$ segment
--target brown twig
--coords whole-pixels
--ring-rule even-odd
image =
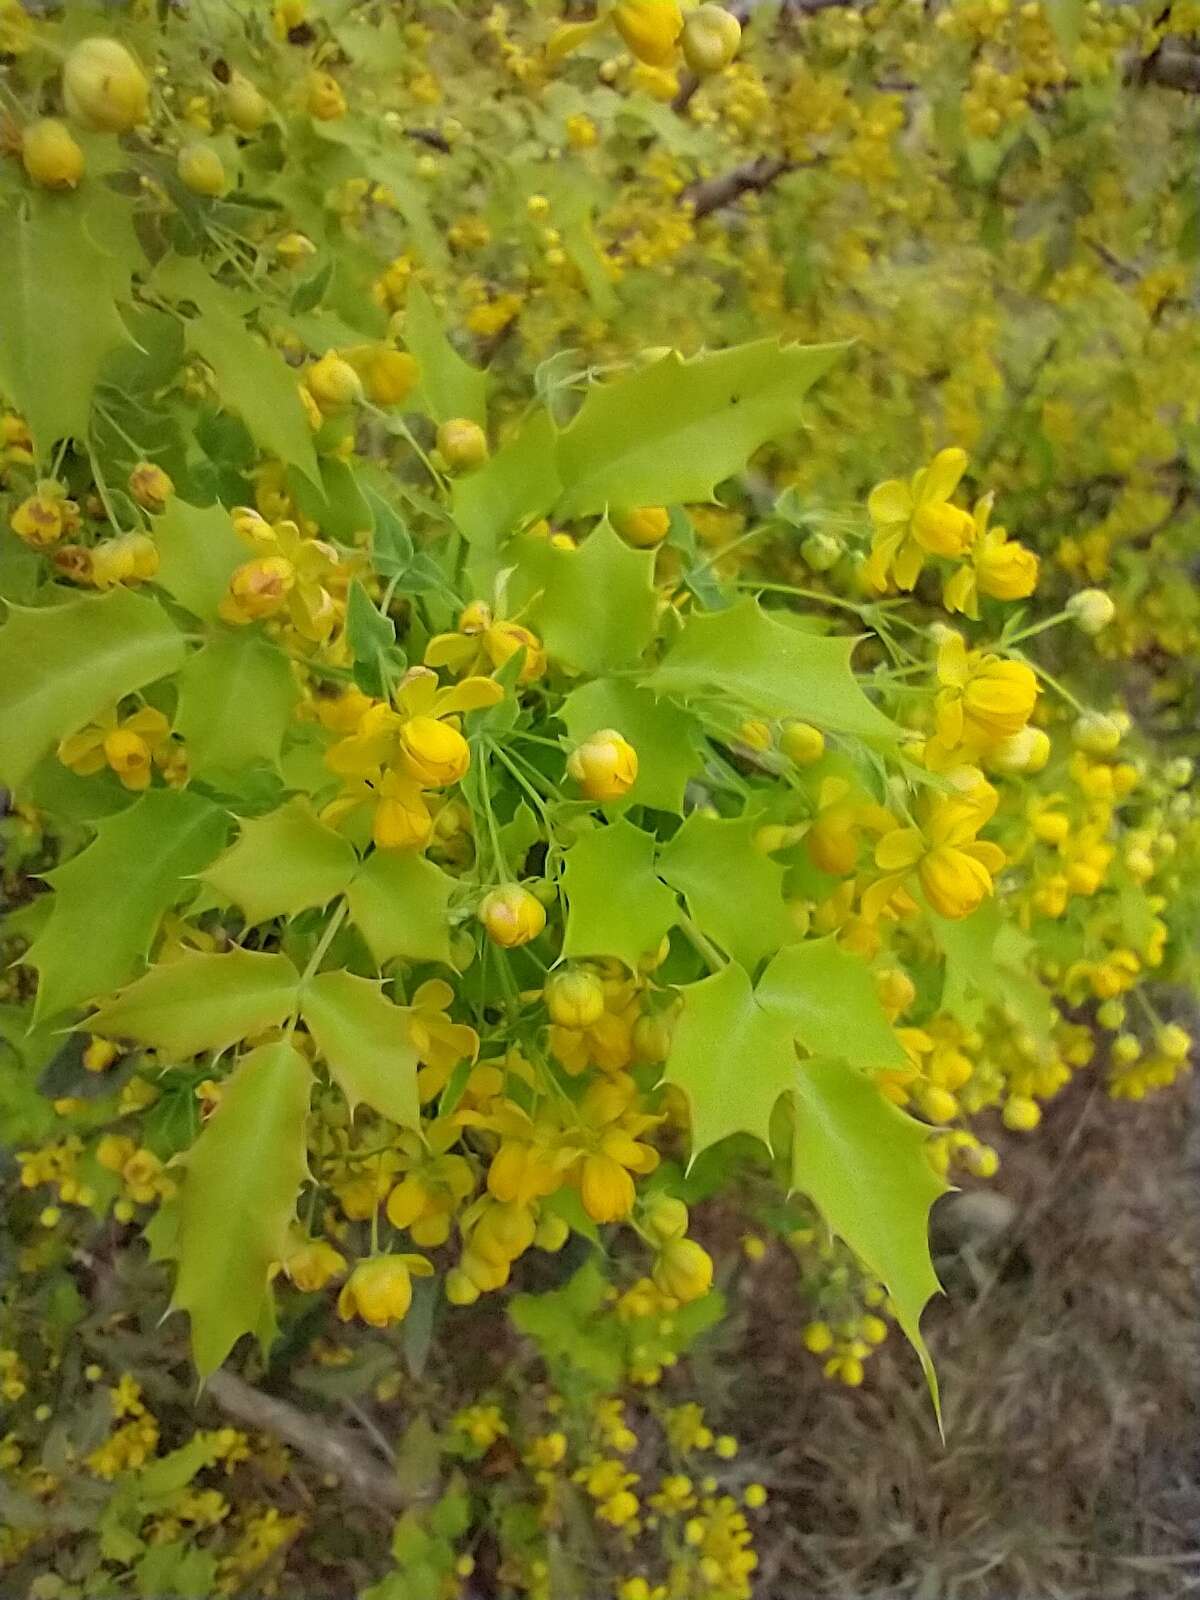
[[[745,162],[723,174],[691,185],[682,194],[683,201],[691,204],[694,217],[699,219],[729,204],[745,193],[762,191],[796,165],[783,158],[763,155]]]

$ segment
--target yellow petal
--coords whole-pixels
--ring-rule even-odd
[[[926,503],[945,501],[954,493],[966,469],[968,459],[966,453],[961,448],[953,447],[940,451],[930,465],[921,486],[920,501]]]
[[[909,485],[901,480],[896,479],[883,482],[875,486],[868,496],[867,509],[872,521],[878,524],[904,523],[910,516],[913,509],[913,497]]]
[[[916,828],[898,828],[882,837],[876,846],[875,855],[876,864],[885,871],[896,872],[912,866],[920,857],[924,849],[924,842],[920,833]]]
[[[504,687],[491,678],[480,676],[472,676],[463,679],[456,685],[439,691],[435,701],[435,714],[440,717],[455,713],[482,709],[496,705],[504,698]]]

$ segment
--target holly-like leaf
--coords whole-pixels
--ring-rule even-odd
[[[448,907],[455,881],[429,860],[410,852],[374,851],[359,870],[348,889],[350,917],[364,937],[371,952],[380,965],[392,960],[451,962]]]
[[[299,796],[264,817],[243,821],[238,839],[202,876],[222,898],[239,905],[252,925],[278,916],[292,916],[310,907],[323,906],[345,890],[357,866],[357,857],[349,842],[317,820],[307,800]]]
[[[845,346],[783,346],[769,339],[684,360],[677,352],[591,389],[574,421],[559,438],[558,469],[565,488],[555,510],[561,518],[573,518],[618,507],[710,501],[716,484],[741,470],[760,445],[799,427],[806,390],[840,357]]]
[[[549,413],[540,411],[480,469],[457,478],[453,485],[453,516],[471,547],[473,567],[494,578],[497,555],[506,537],[527,522],[543,515],[552,506],[560,487],[555,461],[555,431]]]
[[[573,844],[567,854],[563,882],[568,911],[563,950],[566,957],[609,956],[621,960],[633,971],[642,955],[655,950],[679,915],[675,897],[654,871],[654,839],[625,820],[586,833]]]
[[[164,512],[155,520],[154,535],[161,561],[154,581],[189,611],[201,619],[214,620],[232,572],[251,557],[249,550],[236,538],[228,512],[222,506],[197,507],[172,496]]]
[[[549,549],[545,555],[544,588],[536,619],[547,650],[556,660],[595,674],[636,664],[655,633],[654,552],[633,550],[604,520],[576,550]]]
[[[567,696],[560,713],[572,744],[577,744],[601,729],[616,728],[634,747],[638,756],[638,776],[625,799],[630,803],[678,813],[682,808],[685,785],[701,765],[697,751],[698,721],[679,706],[624,679],[593,679]]]
[[[235,787],[248,768],[264,765],[277,769],[284,736],[297,698],[297,689],[286,657],[252,629],[222,630],[189,659],[179,676],[179,698],[175,727],[187,745],[192,775]]]
[[[947,1187],[930,1165],[925,1149],[929,1130],[884,1098],[869,1077],[838,1061],[816,1060],[801,1063],[795,1084],[794,1185],[812,1200],[828,1224],[888,1288],[900,1324],[920,1358],[936,1406],[936,1378],[920,1329],[920,1315],[928,1299],[939,1290],[928,1247],[928,1215],[932,1203]]]
[[[756,989],[760,1001],[790,1016],[799,1042],[814,1055],[830,1057],[868,1068],[904,1067],[906,1058],[880,1002],[874,982],[863,959],[840,947],[833,936],[821,939],[811,939],[779,951],[767,967]]]
[[[399,1125],[418,1128],[420,1113],[416,1076],[418,1059],[409,1037],[410,1013],[386,999],[379,984],[343,971],[329,971],[314,978],[306,985],[300,1008],[303,1019],[353,1112],[361,1101]]]
[[[153,968],[101,1007],[85,1024],[92,1031],[108,1037],[133,1039],[182,1060],[206,1050],[223,1050],[240,1040],[282,1023],[298,1007],[299,975],[290,960],[280,953],[251,952],[235,947],[223,953],[190,952]]]
[[[760,960],[796,938],[796,929],[783,899],[784,868],[753,844],[758,823],[750,818],[716,819],[694,811],[659,856],[659,871],[668,883],[685,895],[693,919],[735,960],[751,971]]]
[[[414,282],[409,286],[404,311],[403,342],[420,367],[421,379],[418,397],[423,409],[438,423],[458,418],[472,419],[486,428],[488,380],[486,372],[470,365],[457,352],[447,337],[440,319],[428,295],[420,284]]]
[[[732,962],[716,974],[682,989],[683,1003],[663,1077],[685,1092],[691,1109],[692,1161],[704,1150],[733,1133],[748,1133],[770,1147],[771,1117],[779,1097],[794,1086],[798,1066],[792,1021],[785,1013],[758,1003],[746,970]]]
[[[312,1080],[309,1063],[292,1044],[282,1041],[266,1045],[246,1055],[223,1086],[221,1101],[191,1149],[181,1159],[183,1173],[172,1253],[178,1264],[172,1307],[190,1313],[194,1360],[202,1378],[216,1371],[242,1333],[256,1332],[272,1322],[269,1269],[286,1254],[287,1236],[306,1169],[305,1134]]]
[[[63,205],[59,196],[27,191],[19,204],[9,199],[0,222],[0,257],[4,262],[4,313],[0,320],[0,389],[28,422],[40,460],[47,458],[56,440],[66,437],[85,439],[89,431],[93,390],[107,355],[129,341],[128,332],[117,311],[113,297],[129,293],[129,269],[102,248],[95,230],[83,225],[79,200]]]
[[[48,921],[23,960],[40,973],[35,1015],[41,1018],[110,993],[143,966],[162,915],[190,888],[185,880],[208,864],[222,847],[228,830],[227,816],[216,806],[193,793],[151,789],[130,807],[97,823],[95,840],[69,861],[46,876],[54,891]]]
[[[770,717],[795,716],[828,730],[876,740],[896,740],[901,730],[867,698],[850,668],[855,640],[810,634],[772,619],[750,596],[731,608],[713,613],[694,613],[656,671],[646,680],[650,688],[686,696],[715,695]]]
[[[0,784],[20,791],[42,755],[63,737],[75,731],[125,695],[175,670],[184,662],[185,641],[156,602],[119,586],[103,596],[81,596],[51,607],[28,609],[10,605],[8,619],[0,634]]]
[[[997,1008],[1013,1023],[1040,1039],[1047,1038],[1056,1019],[1056,1011],[1044,986],[1031,973],[1029,958],[1033,943],[1014,926],[1005,922],[999,904],[993,899],[967,918],[952,920],[927,912],[928,923],[946,961],[941,1007],[970,1027],[977,1023],[990,1006]]]

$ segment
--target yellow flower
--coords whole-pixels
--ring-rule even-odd
[[[410,775],[424,787],[439,788],[459,781],[465,776],[470,764],[470,749],[462,735],[454,726],[430,716],[414,716],[402,728],[399,736],[403,764]]]
[[[452,1022],[446,1013],[454,998],[454,990],[443,979],[430,979],[418,987],[410,1006],[409,1039],[425,1069],[419,1079],[422,1100],[428,1100],[444,1086],[454,1066],[465,1057],[474,1060],[479,1051],[479,1037],[473,1028],[466,1024]]]
[[[627,47],[637,59],[652,66],[665,66],[672,60],[684,23],[682,12],[675,0],[620,0],[612,14],[614,24]]]
[[[407,780],[392,769],[384,770],[373,786],[376,797],[372,826],[372,840],[381,849],[424,850],[432,835],[432,818],[422,797],[420,785],[414,780]]]
[[[1022,731],[1031,716],[1038,694],[1037,679],[1029,666],[990,654],[969,653],[961,636],[952,632],[939,647],[936,673],[941,687],[936,700],[937,739],[945,750],[984,750]]]
[[[700,77],[720,72],[732,62],[737,55],[741,38],[741,24],[733,12],[718,4],[705,2],[690,14],[683,29],[682,44],[684,57],[690,70]]]
[[[47,549],[65,535],[75,532],[79,526],[78,504],[66,498],[64,487],[55,481],[47,479],[39,482],[33,495],[29,496],[16,507],[10,518],[10,527],[15,534],[35,550]]]
[[[439,634],[430,640],[424,656],[425,664],[430,667],[445,666],[455,673],[473,673],[489,666],[494,670],[499,668],[522,648],[526,652],[519,678],[520,683],[529,683],[544,675],[548,659],[540,641],[531,630],[513,621],[493,619],[491,609],[483,601],[472,601],[460,614],[457,632]]]
[[[651,548],[659,544],[667,535],[670,525],[670,514],[664,506],[647,506],[614,513],[613,524],[617,532],[631,544],[638,548]]]
[[[282,556],[268,556],[242,564],[231,575],[226,595],[222,597],[218,609],[222,620],[235,625],[241,625],[273,615],[282,610],[296,582],[296,572],[291,562]]]
[[[993,890],[993,875],[1003,867],[1007,857],[998,845],[975,837],[994,812],[998,798],[991,786],[981,781],[968,794],[936,795],[924,803],[921,827],[898,827],[880,838],[874,859],[884,875],[863,894],[863,916],[876,921],[914,867],[921,889],[935,913],[955,920],[971,914]]]
[[[700,1298],[707,1293],[711,1285],[713,1273],[713,1260],[700,1245],[686,1238],[675,1238],[664,1244],[655,1263],[652,1273],[654,1283],[663,1293],[684,1304]]]
[[[865,569],[868,582],[879,592],[885,591],[891,578],[901,590],[913,589],[929,554],[956,558],[964,552],[974,534],[974,524],[969,513],[948,503],[966,469],[967,457],[961,449],[951,448],[940,451],[928,468],[917,471],[910,483],[891,479],[874,487],[866,505],[874,527],[872,550]]]
[[[479,908],[478,917],[493,942],[505,949],[515,948],[528,943],[539,935],[545,926],[546,916],[544,907],[530,892],[515,883],[492,890],[484,899]]]
[[[218,153],[212,146],[201,141],[196,141],[181,147],[177,159],[177,169],[180,180],[192,192],[205,197],[214,198],[223,195],[228,187],[228,180],[223,163]]]
[[[837,876],[844,876],[854,871],[860,850],[860,834],[863,829],[877,834],[893,827],[894,820],[884,808],[855,791],[846,779],[833,776],[823,780],[819,789],[816,816],[805,838],[806,849],[813,863],[820,871]]]
[[[285,1257],[283,1268],[289,1279],[303,1292],[315,1292],[324,1287],[329,1281],[343,1272],[346,1266],[345,1258],[325,1240],[309,1240]]]
[[[337,120],[345,115],[347,108],[346,101],[340,85],[332,75],[324,71],[313,71],[308,78],[306,108],[317,121]]]
[[[1004,528],[989,528],[989,519],[994,497],[989,493],[977,502],[974,511],[975,534],[968,561],[946,580],[943,587],[943,602],[948,611],[962,613],[973,619],[978,619],[978,598],[980,594],[1000,600],[1012,600],[1024,598],[1033,593],[1038,580],[1039,562],[1036,555],[1018,543],[1007,538]]]
[[[115,710],[106,713],[84,728],[64,738],[58,745],[58,757],[63,764],[80,776],[90,776],[101,771],[107,764],[118,776],[123,786],[133,791],[142,791],[150,785],[153,764],[167,771],[181,747],[172,745],[168,720],[162,713],[151,707],[144,707],[119,722]]]
[[[363,389],[362,383],[353,365],[330,349],[320,359],[307,369],[305,380],[308,390],[322,412],[328,414],[342,410],[362,399]]]
[[[139,506],[152,513],[159,513],[163,511],[174,491],[174,484],[171,478],[161,467],[146,461],[140,461],[130,473],[128,483],[130,493]]]
[[[450,471],[465,471],[480,467],[488,458],[489,452],[487,438],[481,426],[471,419],[457,418],[445,421],[438,427],[436,435],[437,448]]]
[[[119,132],[127,131],[146,119],[149,105],[149,83],[126,48],[112,38],[92,37],[82,41],[72,49],[64,64],[62,78],[63,99],[69,115],[91,128]]]
[[[582,966],[552,973],[545,984],[544,995],[547,1010],[554,1023],[567,1028],[586,1028],[598,1021],[605,1011],[605,996],[603,986],[596,974]]]
[[[603,729],[593,734],[571,752],[567,760],[567,770],[587,798],[598,801],[611,801],[623,797],[635,783],[638,772],[638,757],[636,751],[616,729]]]
[[[53,118],[42,118],[30,124],[24,131],[21,144],[22,161],[27,175],[40,186],[51,189],[71,189],[77,186],[85,171],[84,153],[63,122]]]
[[[337,1308],[339,1318],[347,1322],[356,1315],[369,1325],[378,1328],[403,1320],[411,1306],[412,1293],[411,1276],[429,1276],[433,1270],[428,1261],[418,1255],[374,1256],[358,1264],[339,1294]]]

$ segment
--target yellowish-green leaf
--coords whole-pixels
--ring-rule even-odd
[[[440,318],[424,288],[414,281],[407,292],[402,339],[408,350],[421,367],[421,378],[418,396],[424,410],[438,423],[457,418],[472,419],[487,428],[488,374],[464,361],[449,341]]]
[[[926,1151],[929,1130],[884,1098],[869,1077],[838,1061],[815,1060],[802,1063],[795,1084],[794,1185],[812,1200],[828,1224],[888,1288],[900,1324],[920,1358],[936,1406],[938,1385],[920,1329],[921,1311],[939,1287],[928,1248],[928,1215],[933,1202],[948,1186],[931,1168]]]
[[[161,559],[155,582],[195,616],[213,621],[233,570],[250,558],[250,551],[236,538],[228,512],[219,505],[198,508],[172,496],[164,512],[155,520],[154,535]]]
[[[0,784],[21,791],[41,756],[61,738],[72,733],[127,694],[175,670],[184,662],[185,641],[156,602],[122,587],[101,596],[81,596],[52,607],[31,610],[10,605],[8,619],[0,633]]]
[[[292,1044],[281,1040],[247,1054],[223,1086],[222,1101],[181,1163],[184,1167],[172,1253],[178,1264],[172,1307],[189,1312],[195,1365],[203,1377],[217,1369],[242,1334],[259,1330],[271,1321],[269,1270],[286,1253],[287,1236],[306,1169],[305,1132],[313,1074],[306,1060]]]
[[[420,1118],[416,1078],[418,1058],[409,1038],[410,1012],[386,999],[378,983],[337,970],[317,975],[305,987],[300,1014],[352,1110],[361,1102],[400,1125],[417,1128]]]
[[[559,517],[574,518],[616,507],[710,501],[716,484],[742,469],[759,446],[799,427],[805,393],[838,359],[845,346],[783,346],[769,339],[685,359],[676,353],[592,388],[574,421],[559,438],[559,472],[565,488],[556,510]]]
[[[549,413],[537,411],[514,439],[505,444],[482,468],[455,479],[453,486],[453,517],[470,545],[473,569],[493,579],[498,555],[507,535],[545,513],[554,502],[560,487],[555,462],[555,433]]]
[[[348,889],[349,913],[379,965],[394,959],[451,963],[448,908],[455,881],[429,860],[410,852],[374,851],[359,870]]]
[[[777,954],[766,969],[756,989],[760,1001],[790,1016],[799,1042],[814,1055],[830,1057],[868,1068],[903,1067],[907,1059],[885,1014],[870,972],[862,958],[842,948],[832,936],[791,945]]]
[[[344,891],[355,871],[357,858],[349,842],[317,820],[307,800],[299,796],[264,817],[243,821],[237,842],[202,875],[223,899],[239,905],[251,925],[279,916],[293,916],[307,908],[324,905]]]
[[[152,969],[100,1008],[87,1024],[91,1031],[113,1038],[129,1038],[183,1059],[207,1050],[223,1050],[240,1040],[282,1023],[298,1007],[299,975],[290,960],[280,953],[251,952],[235,947],[224,953],[190,952]]]
[[[187,744],[192,773],[213,782],[234,784],[247,768],[265,765],[277,769],[282,744],[298,694],[287,658],[251,628],[218,631],[207,645],[190,658],[180,675],[176,730]]]
[[[698,750],[699,723],[694,717],[666,698],[659,698],[626,679],[593,679],[569,694],[559,712],[573,746],[599,730],[615,728],[634,746],[638,756],[638,775],[626,798],[627,802],[678,813],[682,809],[685,786],[701,766]]]
[[[655,630],[656,600],[653,584],[654,553],[632,549],[603,521],[576,550],[549,549],[545,554],[544,589],[535,618],[549,654],[557,660],[594,674],[638,663]]]
[[[152,788],[128,808],[97,823],[94,842],[47,876],[54,891],[49,919],[23,960],[40,973],[35,1015],[42,1017],[107,995],[142,968],[163,913],[191,889],[186,880],[212,861],[224,842],[229,822],[223,810],[193,793]]]
[[[850,668],[855,640],[809,634],[774,620],[749,596],[735,606],[715,613],[694,613],[657,670],[646,680],[651,688],[688,697],[715,696],[771,717],[794,716],[829,730],[876,740],[896,740],[901,730],[867,698]]]
[[[752,971],[759,961],[796,937],[796,929],[783,899],[784,868],[754,845],[754,835],[759,824],[751,818],[720,819],[693,812],[659,856],[659,871],[666,881],[685,895],[691,915],[703,932],[745,968]]]
[[[609,956],[622,961],[634,970],[640,957],[655,950],[678,916],[677,899],[654,872],[654,839],[625,820],[585,833],[569,848],[562,882],[568,908],[563,954],[568,957]]]

